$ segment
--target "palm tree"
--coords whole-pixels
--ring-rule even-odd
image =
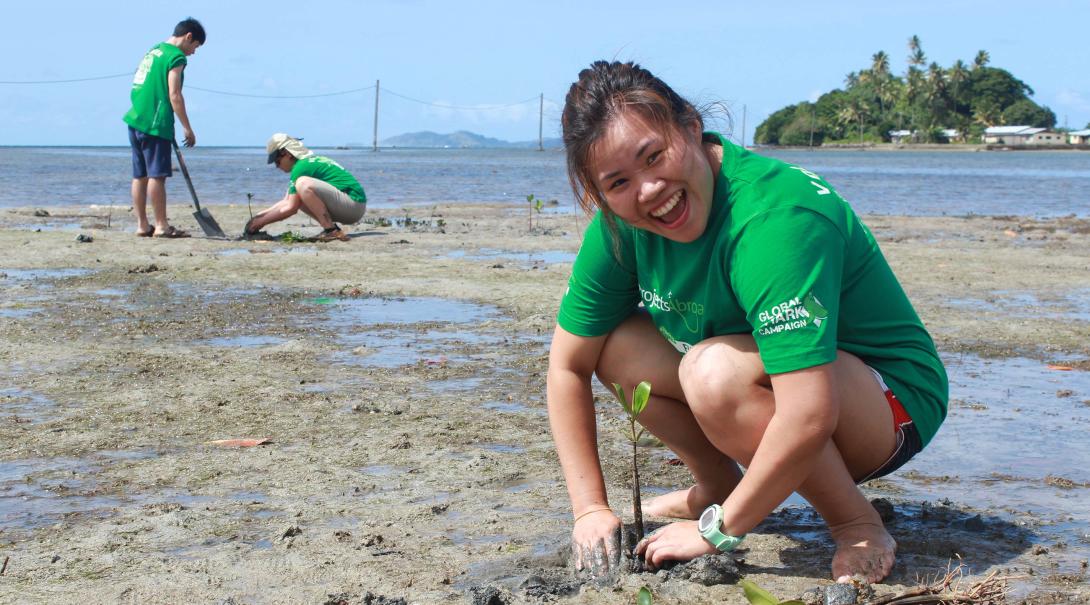
[[[990,99],[986,99],[974,105],[973,112],[973,120],[977,123],[987,127],[995,126],[1002,121],[1002,112],[1000,106]]]
[[[928,131],[927,135],[930,139],[930,132],[942,123],[949,109],[949,98],[947,92],[945,72],[937,63],[933,62],[928,66],[928,77],[924,96],[927,108],[927,121]]]
[[[889,68],[889,57],[884,51],[880,51],[872,56],[872,65],[871,69],[864,72],[867,82],[872,88],[875,96],[878,100],[879,104],[880,113],[884,114],[887,103],[890,99],[890,93],[892,89],[892,77]]]
[[[898,99],[902,93],[903,85],[900,79],[896,78],[891,75],[884,80],[880,89],[876,89],[876,93],[884,107],[892,110],[896,104]]]
[[[860,145],[863,145],[863,121],[869,114],[869,109],[864,100],[856,96],[852,96],[840,109],[837,114],[837,121],[843,125],[850,126],[857,123],[859,131]]]
[[[990,60],[990,56],[988,52],[984,50],[980,50],[974,59],[973,64],[973,69],[975,70],[984,67],[988,64]]]
[[[853,71],[848,74],[845,78],[845,86],[848,91],[850,91],[854,88],[859,85],[860,81],[860,75]]]
[[[968,67],[963,61],[958,59],[948,73],[949,82],[952,88],[953,97],[955,101],[960,102],[961,100],[962,86],[968,82],[970,74]]]
[[[871,71],[877,76],[890,76],[889,61],[889,56],[883,51],[879,51],[872,56],[872,64]]]
[[[923,66],[926,62],[926,57],[922,50],[920,41],[917,35],[913,35],[909,40],[908,44],[910,52],[908,59],[908,63],[913,66]]]

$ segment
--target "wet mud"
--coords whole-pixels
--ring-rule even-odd
[[[124,211],[85,207],[35,217],[33,207],[0,214],[0,444],[0,602],[221,603],[630,603],[645,584],[659,603],[744,603],[737,579],[745,576],[784,600],[828,584],[833,544],[820,519],[796,496],[758,527],[734,556],[711,557],[651,573],[639,570],[602,582],[574,575],[567,566],[571,512],[548,430],[544,399],[548,339],[585,220],[562,212],[543,214],[529,233],[523,208],[452,205],[375,211],[346,244],[137,239]],[[1034,220],[1021,217],[918,218],[877,216],[867,220],[948,362],[953,398],[949,420],[930,447],[900,473],[866,485],[899,545],[897,566],[878,594],[894,592],[963,562],[976,578],[996,569],[1012,578],[1011,602],[1086,602],[1090,531],[1086,428],[1090,423],[1090,222],[1079,219]],[[599,443],[612,504],[629,521],[628,459],[621,409],[598,389]],[[647,447],[641,454],[647,495],[687,486],[688,474],[665,449]],[[211,208],[223,226],[245,223],[245,204]],[[263,445],[227,448],[212,441],[267,438]],[[307,234],[317,227],[296,221],[282,228]],[[182,228],[191,214],[181,205],[171,210]]]

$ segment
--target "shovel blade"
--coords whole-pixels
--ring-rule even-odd
[[[193,213],[195,219],[206,235],[210,237],[227,238],[227,234],[223,231],[207,209],[203,208]]]

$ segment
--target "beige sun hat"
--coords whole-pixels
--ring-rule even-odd
[[[283,133],[274,133],[267,142],[266,149],[268,156],[267,163],[271,164],[275,161],[277,153],[281,150],[285,150],[298,159],[313,154],[308,148],[301,143],[301,139],[293,137]]]

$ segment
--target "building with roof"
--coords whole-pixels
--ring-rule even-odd
[[[892,130],[888,132],[891,142],[895,144],[900,144],[918,142],[919,138],[917,131],[901,129],[903,130]],[[955,129],[941,129],[937,132],[941,137],[940,142],[956,142],[962,139],[961,133]]]
[[[958,142],[962,141],[962,135],[960,131],[956,129],[946,128],[940,131],[942,136],[949,142]]]
[[[1090,129],[1084,129],[1082,130],[1069,132],[1067,133],[1068,143],[1075,145],[1090,145]]]
[[[913,131],[907,130],[892,130],[888,132],[892,143],[899,144],[912,141],[914,135]]]
[[[1040,127],[1018,126],[994,126],[986,129],[984,133],[984,143],[989,144],[1012,145],[1062,145],[1068,142],[1064,134]]]

